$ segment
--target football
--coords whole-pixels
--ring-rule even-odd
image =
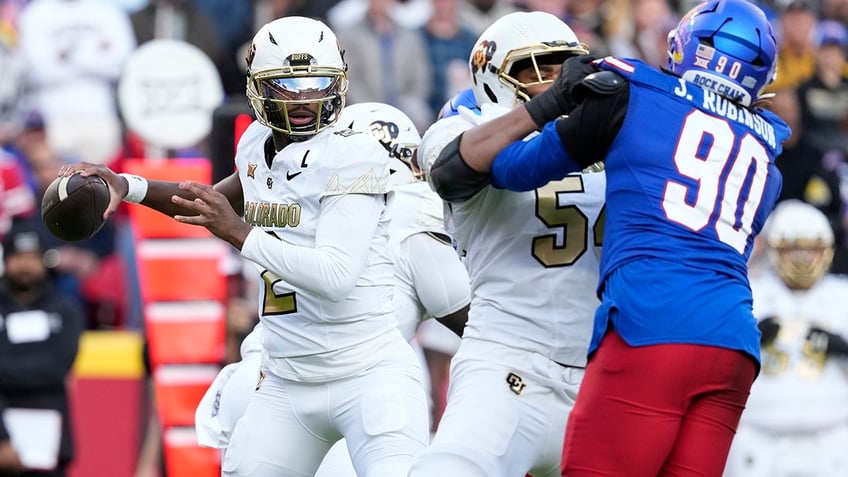
[[[100,177],[95,175],[84,177],[77,172],[69,176],[56,178],[47,188],[42,199],[41,210],[42,219],[47,229],[56,237],[65,241],[77,241],[87,239],[99,231],[104,224],[103,215],[110,201],[110,193],[106,182]]]

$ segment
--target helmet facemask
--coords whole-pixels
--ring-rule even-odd
[[[834,250],[831,244],[818,240],[799,240],[799,241],[770,244],[769,257],[782,281],[792,290],[807,290],[817,283],[828,271],[832,262]]]
[[[528,101],[531,97],[529,91],[532,87],[551,83],[555,80],[556,75],[545,74],[543,66],[549,65],[561,65],[568,57],[588,54],[588,49],[582,44],[577,46],[544,44],[542,45],[535,45],[511,51],[507,55],[503,65],[497,73],[499,81],[514,91],[513,107]],[[521,81],[517,76],[521,71],[532,68],[530,81]]]
[[[790,199],[777,204],[764,227],[765,237],[768,248],[768,258],[782,280],[790,289],[805,290],[816,284],[828,271],[833,259],[835,242],[832,227],[827,217],[812,205],[796,199]]]
[[[309,138],[336,121],[339,113],[344,106],[347,83],[345,72],[336,68],[307,66],[308,67],[287,67],[253,73],[248,79],[247,96],[257,114],[257,119],[268,127],[288,135],[294,140]]]

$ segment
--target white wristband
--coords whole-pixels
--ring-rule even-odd
[[[123,173],[118,174],[128,180],[128,191],[126,197],[122,200],[132,203],[140,203],[146,196],[148,189],[148,181],[143,177],[131,174]]]

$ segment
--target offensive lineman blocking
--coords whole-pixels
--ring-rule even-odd
[[[603,173],[572,174],[531,191],[518,193],[492,187],[469,188],[457,183],[448,194],[445,188],[434,188],[448,202],[454,236],[469,272],[473,294],[466,333],[452,362],[447,406],[431,446],[416,460],[409,477],[438,477],[451,474],[466,477],[514,477],[529,472],[538,477],[558,476],[565,425],[583,376],[593,313],[599,303],[593,291],[597,280],[602,232],[605,178]],[[483,119],[519,105],[550,86],[565,58],[587,52],[569,27],[552,14],[518,12],[500,18],[481,34],[469,61],[477,103],[481,106]],[[439,120],[425,134],[419,152],[426,170],[445,145],[482,118],[461,106],[459,115]]]

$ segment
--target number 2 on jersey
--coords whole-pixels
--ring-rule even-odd
[[[578,193],[583,193],[585,189],[581,175],[566,177],[559,181],[552,181],[545,186],[536,190],[536,216],[549,228],[562,230],[563,240],[562,245],[557,245],[557,235],[553,233],[534,237],[532,244],[532,256],[540,263],[546,267],[557,267],[573,265],[588,249],[587,238],[589,231],[589,219],[577,205],[559,205],[559,194]],[[592,228],[594,246],[601,246],[604,229],[605,206]]]
[[[666,184],[662,204],[667,218],[697,232],[705,229],[718,208],[718,216],[714,226],[718,240],[731,246],[740,253],[744,253],[748,238],[752,232],[752,224],[762,199],[766,183],[769,158],[765,148],[752,134],[747,133],[739,140],[735,156],[731,157],[738,138],[729,123],[724,119],[696,110],[687,116],[679,136],[673,159],[678,173],[697,182],[694,202],[690,205],[686,200],[691,187],[670,179]],[[725,175],[724,170],[729,160],[731,164],[729,172]],[[719,204],[720,190],[722,194]]]
[[[269,270],[265,270],[260,275],[265,286],[264,293],[263,308],[261,312],[263,316],[272,315],[280,315],[289,314],[297,311],[297,304],[295,291],[281,294],[277,294],[273,288],[275,284],[282,280]]]

